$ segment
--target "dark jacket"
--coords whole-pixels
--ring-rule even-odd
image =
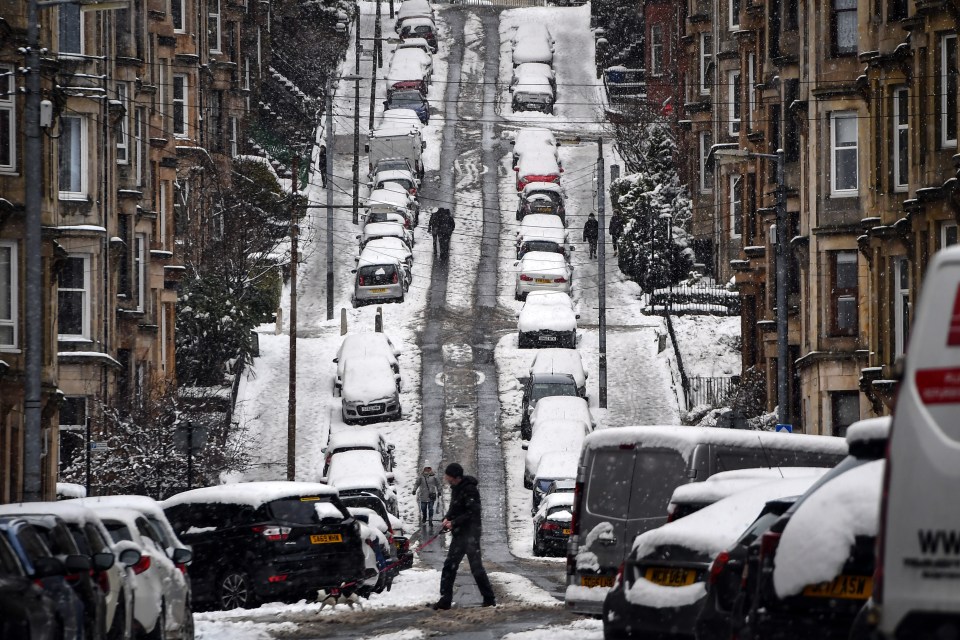
[[[621,218],[619,214],[614,214],[611,218],[609,226],[609,234],[615,239],[619,237],[622,233],[623,229],[623,223]]]
[[[455,220],[448,208],[439,208],[431,217],[428,230],[435,235],[448,237],[452,235],[456,225]]]
[[[588,218],[588,219],[584,226],[583,233],[583,240],[597,240],[599,233],[599,226],[597,220],[594,218]]]
[[[481,530],[481,505],[477,479],[472,476],[464,476],[458,485],[452,485],[451,491],[450,506],[444,518],[451,522],[452,530],[455,535],[480,534]]]

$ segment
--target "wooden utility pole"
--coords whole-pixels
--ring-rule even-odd
[[[298,181],[298,157],[294,151],[292,163],[292,183],[291,188],[293,205],[291,213],[290,236],[291,240],[290,261],[290,288],[289,339],[289,377],[287,443],[287,480],[294,481],[296,476],[296,354],[297,328],[297,278],[298,256],[298,234],[299,236],[297,185]]]

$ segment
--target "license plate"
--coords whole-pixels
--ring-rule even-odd
[[[645,578],[649,581],[662,586],[677,587],[693,584],[696,580],[696,571],[685,569],[663,568],[651,567],[646,570],[645,574]]]
[[[388,289],[386,288],[376,288],[368,290],[373,294],[382,294],[387,293]]]
[[[552,336],[543,335],[539,336],[539,341],[553,342],[557,341],[557,336]]]
[[[872,577],[866,576],[854,576],[842,575],[829,582],[805,586],[803,596],[816,597],[865,600],[872,595]]]
[[[538,284],[550,284],[551,280],[550,279],[540,278],[536,278],[535,281]]]
[[[613,576],[581,576],[581,586],[588,587],[613,587]]]
[[[548,214],[552,212],[552,208],[548,206],[541,206],[539,207],[535,207],[534,210],[535,213],[543,213]]]
[[[373,405],[358,407],[358,412],[362,414],[368,414],[381,413],[384,409],[384,405],[380,404],[376,404],[378,405]]]
[[[310,540],[312,544],[317,544],[338,543],[342,542],[342,534],[320,534],[318,535],[311,535]]]
[[[571,529],[567,528],[562,530],[563,535],[565,535],[569,536],[571,533]]]

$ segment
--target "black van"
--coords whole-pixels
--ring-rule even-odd
[[[338,588],[363,577],[365,565],[360,526],[339,499],[337,490],[323,484],[292,482],[251,482],[198,489],[175,495],[161,504],[178,538],[194,549],[191,570],[194,609],[205,606],[226,609],[251,607],[262,601],[292,601],[315,597],[319,589]]]

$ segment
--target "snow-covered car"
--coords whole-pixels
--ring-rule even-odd
[[[376,223],[393,223],[402,225],[406,229],[410,230],[413,226],[412,216],[409,212],[402,210],[394,210],[390,211],[381,209],[377,211],[368,212],[362,215],[361,225]]]
[[[385,78],[388,92],[414,89],[419,91],[422,95],[426,96],[429,88],[430,77],[432,73],[432,58],[430,54],[416,49],[401,49],[395,51]]]
[[[397,18],[398,22],[404,20],[416,17],[433,17],[433,10],[429,0],[404,0],[397,12]]]
[[[343,371],[341,393],[341,417],[346,424],[352,424],[361,421],[399,420],[402,416],[398,385],[395,375],[387,359],[383,357],[351,357],[346,363]]]
[[[409,543],[410,533],[406,526],[400,518],[390,512],[384,500],[371,493],[354,493],[341,496],[341,501],[349,507],[360,507],[372,510],[388,523],[392,539],[397,550],[401,570],[411,567],[413,562],[413,555],[410,551]]]
[[[374,249],[381,253],[395,258],[401,261],[406,267],[412,282],[413,255],[412,250],[399,238],[391,237],[371,240],[366,245],[365,249]],[[359,263],[359,255],[357,260]]]
[[[330,589],[363,577],[364,569],[363,543],[358,524],[339,500],[336,489],[317,483],[275,481],[237,483],[191,490],[173,496],[161,503],[177,535],[194,548],[193,579],[194,602],[222,609],[247,608],[266,601],[296,601],[302,598],[315,598],[319,589]]]
[[[126,556],[114,548],[114,542],[96,512],[73,501],[60,501],[37,503],[19,503],[0,506],[0,515],[32,514],[57,516],[65,523],[81,554],[91,557],[91,574],[104,594],[105,604],[105,630],[109,638],[129,638],[133,631],[133,574],[130,567],[140,559],[139,553],[129,550]]]
[[[389,587],[397,572],[387,569],[395,562],[396,550],[381,529],[376,525],[376,521],[382,522],[381,518],[374,512],[368,509],[348,507],[348,511],[357,519],[361,526],[361,535],[364,539],[365,577],[358,592],[361,597],[367,597],[372,593],[380,593]]]
[[[582,358],[579,352],[574,350],[555,348],[548,348],[538,350],[529,368],[528,375],[532,376],[536,374],[564,374],[571,375],[575,380],[580,396],[586,398],[586,382],[588,378],[588,374],[583,364]]]
[[[405,227],[403,223],[389,222],[374,222],[364,225],[361,235],[356,236],[361,250],[362,251],[370,240],[381,238],[399,238],[412,249],[414,246],[414,237],[413,232]]]
[[[572,269],[562,253],[539,251],[528,251],[521,259],[514,263],[516,269],[515,292],[515,300],[525,300],[528,294],[532,292],[561,292],[569,295],[572,289]]]
[[[378,130],[383,129],[400,131],[407,135],[410,129],[422,130],[424,123],[418,111],[413,108],[406,108],[396,105],[390,109],[383,112],[380,128]],[[421,142],[421,146],[425,146],[425,143]],[[418,102],[422,102],[422,97]]]
[[[389,514],[395,514],[399,511],[396,492],[382,471],[374,467],[368,470],[342,466],[338,469],[334,459],[330,469],[329,483],[337,488],[343,498],[356,495],[365,495],[374,496],[383,501]],[[345,459],[349,459],[348,455]]]
[[[512,100],[512,110],[517,111],[537,110],[547,114],[554,114],[555,91],[550,79],[541,75],[528,73],[518,77],[516,83],[511,86]]]
[[[353,272],[355,276],[355,281],[353,297],[353,306],[358,307],[372,303],[403,302],[410,283],[411,275],[406,265],[397,258],[367,246],[361,253],[358,259],[357,267]]]
[[[396,383],[399,389],[400,381],[400,367],[397,359],[401,351],[386,334],[379,332],[361,332],[348,334],[343,340],[333,361],[337,366],[336,378],[334,385],[334,395],[338,394],[341,387],[345,365],[351,358],[380,357],[386,359],[394,373]]]
[[[531,214],[524,217],[516,234],[516,240],[517,260],[521,259],[529,252],[537,251],[542,252],[557,253],[569,259],[569,253],[574,248],[570,245],[568,231],[564,228],[562,219],[555,215],[541,214]]]
[[[560,396],[579,397],[579,391],[575,379],[571,374],[559,373],[533,373],[528,376],[524,383],[521,404],[521,437],[529,440],[531,433],[531,426],[530,419],[539,401],[549,397]],[[572,349],[563,349],[563,351],[578,352]]]
[[[366,477],[371,476],[376,476],[375,486],[385,486],[391,484],[394,479],[393,473],[387,471],[383,464],[383,458],[380,451],[369,449],[349,448],[335,453],[330,457],[328,469],[326,475],[321,478],[321,482],[337,487],[344,480],[358,475]]]
[[[368,163],[368,176],[371,180],[376,173],[388,170],[405,170],[413,174],[418,172],[417,168],[413,162],[406,156],[400,157],[381,157],[374,163]],[[367,201],[375,197],[372,192]]]
[[[0,590],[2,590],[2,601],[3,621],[0,625],[0,633],[5,637],[12,637],[14,633],[18,633],[23,637],[39,640],[60,640],[66,636],[65,629],[58,618],[58,608],[53,595],[36,583],[31,575],[36,569],[23,561],[18,551],[3,533],[13,523],[9,520],[6,522],[0,521]],[[56,559],[48,557],[40,562],[47,565],[45,569],[59,571],[61,567],[55,567]],[[22,523],[23,530],[30,531],[29,524]],[[72,624],[68,631],[76,632],[75,624]]]
[[[412,111],[417,115],[419,121],[424,125],[429,123],[430,109],[430,105],[427,99],[419,90],[413,89],[406,90],[398,90],[390,92],[387,98],[383,103],[385,112],[396,110],[401,110],[405,112]]]
[[[758,516],[768,501],[801,494],[817,480],[815,476],[770,481],[739,492],[687,517],[642,534],[634,540],[631,552],[618,574],[603,604],[604,637],[658,636],[662,634],[692,637],[694,623],[704,601],[710,566],[716,556],[733,544]]]
[[[428,17],[414,17],[402,21],[402,26],[398,20],[398,32],[401,40],[406,40],[412,38],[421,38],[426,40],[435,54],[438,49],[436,31],[436,27],[432,19]]]
[[[519,25],[512,39],[513,45],[512,61],[514,67],[524,63],[542,63],[552,65],[554,52],[553,38],[544,23],[531,21]]]
[[[537,475],[540,462],[544,455],[553,452],[564,452],[579,453],[584,439],[589,431],[580,420],[552,420],[547,424],[543,424],[541,429],[535,429],[528,444],[522,445],[526,450],[524,476],[523,480],[525,489],[532,489],[534,480]]]
[[[546,497],[541,503],[533,518],[533,552],[534,556],[557,555],[563,555],[569,538],[572,515],[572,506],[574,497],[572,493],[557,493]]]
[[[548,427],[554,421],[560,420],[575,421],[581,423],[586,431],[590,432],[596,429],[596,422],[585,399],[574,396],[558,396],[547,396],[538,401],[529,419],[531,436],[544,426]]]
[[[520,77],[527,75],[539,76],[547,79],[555,91],[556,89],[556,75],[554,70],[549,64],[541,63],[523,63],[514,68],[510,87],[513,88],[518,82]]]
[[[426,39],[421,37],[410,37],[400,41],[396,46],[396,50],[409,49],[418,49],[428,54],[432,54],[436,52],[434,49]]]
[[[393,471],[395,463],[394,453],[395,446],[387,442],[377,429],[373,428],[367,429],[359,428],[357,429],[343,429],[330,434],[327,446],[323,450],[325,459],[323,472],[325,476],[328,472],[328,467],[333,456],[339,453],[350,451],[376,451],[386,472]]]
[[[527,294],[525,302],[518,315],[518,348],[525,348],[540,346],[559,346],[567,348],[576,348],[577,328],[577,320],[579,316],[574,310],[573,302],[567,293],[550,291],[534,291]]]
[[[533,483],[532,492],[532,514],[536,513],[550,486],[555,482],[561,480],[574,480],[576,476],[579,455],[579,451],[560,451],[546,453],[541,457]]]
[[[527,216],[535,214],[559,216],[562,226],[565,226],[565,203],[566,195],[560,184],[547,182],[531,182],[526,185],[519,195],[517,214],[517,220],[524,220]]]
[[[403,186],[392,183],[386,183],[385,188],[372,190],[366,201],[367,215],[379,213],[399,213],[411,221],[412,226],[416,226],[418,207],[414,207],[410,197]]]
[[[546,153],[552,155],[559,165],[559,155],[557,149],[559,145],[553,132],[549,129],[541,127],[523,127],[517,131],[511,143],[513,147],[513,166],[516,166],[521,157],[528,154],[539,155]]]
[[[122,549],[133,548],[141,553],[141,558],[132,568],[134,575],[134,618],[137,625],[147,634],[153,634],[157,637],[192,638],[193,628],[191,595],[193,587],[165,550],[162,536],[140,511],[110,506],[95,506],[94,508],[117,547]],[[193,560],[191,551],[178,551],[176,560],[185,565]]]
[[[519,156],[514,169],[516,173],[516,187],[518,192],[522,191],[526,185],[535,182],[543,182],[560,184],[562,169],[554,154],[547,150],[540,153],[525,153]]]
[[[377,190],[386,189],[388,184],[395,184],[399,185],[405,189],[409,195],[416,197],[420,184],[413,172],[406,169],[390,169],[375,173],[370,184],[372,189]]]

